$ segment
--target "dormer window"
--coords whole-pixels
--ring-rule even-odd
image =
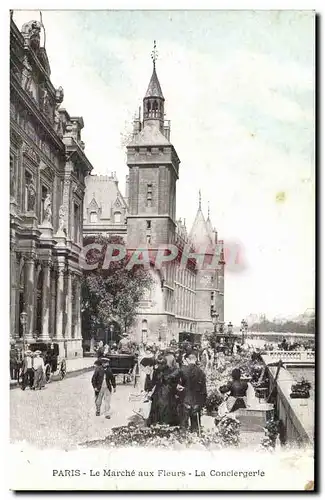
[[[98,216],[97,212],[93,211],[91,212],[90,213],[90,223],[97,223],[98,221]]]
[[[119,212],[115,212],[114,215],[114,223],[116,224],[120,224],[122,220],[122,216],[121,212],[117,211]]]

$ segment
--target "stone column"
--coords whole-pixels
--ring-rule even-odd
[[[50,319],[50,303],[51,297],[50,280],[51,264],[51,260],[45,263],[43,270],[43,274],[42,307],[42,331],[40,337],[43,339],[49,339]]]
[[[72,275],[71,271],[68,271],[67,276],[67,285],[66,306],[66,323],[65,338],[67,339],[71,339],[72,321],[72,299],[73,301],[72,292]]]
[[[26,300],[25,309],[27,313],[26,338],[27,341],[32,341],[34,338],[34,320],[35,298],[35,293],[36,289],[35,282],[35,262],[33,258],[29,258],[26,263],[27,270],[26,275],[26,279],[27,281],[25,285],[26,287]]]
[[[57,289],[56,312],[56,339],[63,339],[63,305],[64,283],[64,269],[59,266],[57,276]]]
[[[76,298],[75,296],[76,304],[76,332],[75,337],[76,339],[80,339],[82,338],[81,329],[81,289],[80,276],[76,281]]]
[[[19,329],[16,324],[17,312],[17,267],[16,252],[11,249],[10,256],[10,281],[11,285],[10,292],[10,339],[15,339],[18,335]]]

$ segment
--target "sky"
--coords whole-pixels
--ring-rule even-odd
[[[239,245],[241,262],[245,265],[225,268],[225,320],[237,323],[250,314],[264,314],[271,319],[276,316],[297,315],[314,306],[315,257],[314,82],[314,13],[307,11],[42,11],[46,34],[46,48],[51,67],[53,84],[64,88],[64,106],[72,116],[83,116],[85,124],[82,137],[86,145],[85,151],[97,174],[116,172],[123,193],[125,178],[128,172],[123,137],[130,129],[133,117],[142,103],[152,72],[151,50],[156,39],[158,52],[157,72],[165,99],[166,119],[171,119],[171,140],[181,161],[177,192],[177,217],[185,218],[189,231],[198,207],[198,190],[202,191],[202,207],[206,216],[210,204],[210,217],[222,240]],[[25,21],[41,19],[38,11],[14,11],[14,19],[20,29]]]

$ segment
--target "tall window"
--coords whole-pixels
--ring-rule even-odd
[[[147,230],[150,230],[151,228],[151,220],[147,220],[146,222]]]
[[[147,341],[148,327],[147,320],[143,319],[145,320],[142,320],[142,343]]]
[[[94,223],[98,222],[98,217],[97,212],[90,212],[90,223]]]
[[[16,157],[14,154],[10,154],[10,195],[15,198],[16,196],[16,180],[17,182],[16,175],[17,175],[16,172],[17,171],[16,166]]]
[[[75,242],[79,242],[80,226],[80,209],[79,205],[75,203],[74,206],[74,240]]]
[[[41,191],[41,205],[40,222],[42,223],[44,219],[45,214],[44,211],[44,203],[48,193],[48,189],[44,186],[42,186]]]
[[[152,204],[152,184],[147,184],[147,205],[149,208]]]
[[[29,197],[29,187],[32,182],[32,176],[26,169],[25,173],[25,177],[24,196],[24,210],[25,212],[29,210],[29,201],[28,203]]]

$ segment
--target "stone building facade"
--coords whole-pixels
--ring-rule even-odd
[[[10,337],[18,341],[23,341],[23,331],[19,316],[24,310],[27,314],[26,342],[55,342],[59,344],[60,356],[73,357],[82,355],[81,317],[80,310],[80,278],[79,255],[82,243],[83,203],[86,177],[93,169],[84,152],[85,146],[81,139],[81,131],[84,125],[82,117],[73,117],[61,106],[63,101],[63,89],[54,87],[51,81],[51,71],[45,48],[40,45],[41,24],[35,21],[24,24],[20,31],[11,18],[10,33],[10,264],[11,268],[10,293]]]
[[[218,312],[220,321],[224,321],[224,266],[222,244],[211,224],[210,217],[206,220],[202,212],[200,199],[197,215],[189,235],[182,219],[176,220],[176,186],[178,178],[180,161],[176,151],[170,140],[170,122],[165,120],[164,106],[165,101],[157,75],[154,61],[153,71],[146,94],[143,100],[143,116],[134,121],[133,136],[127,147],[127,163],[129,170],[124,201],[119,191],[116,176],[91,176],[87,179],[86,200],[84,211],[84,235],[95,234],[117,234],[123,236],[129,251],[141,248],[147,249],[153,261],[160,246],[171,244],[178,246],[180,256],[186,247],[198,254],[205,246],[212,258],[217,247],[221,249],[220,258],[213,270],[199,269],[191,260],[186,268],[181,267],[179,258],[168,263],[160,269],[151,265],[150,270],[155,284],[142,300],[133,330],[134,337],[139,341],[168,342],[173,338],[177,339],[179,332],[184,331],[202,334],[213,329],[212,315]],[[104,204],[109,215],[91,221],[90,213],[96,208],[98,214],[104,213]],[[115,219],[116,200],[120,200],[121,218]]]

